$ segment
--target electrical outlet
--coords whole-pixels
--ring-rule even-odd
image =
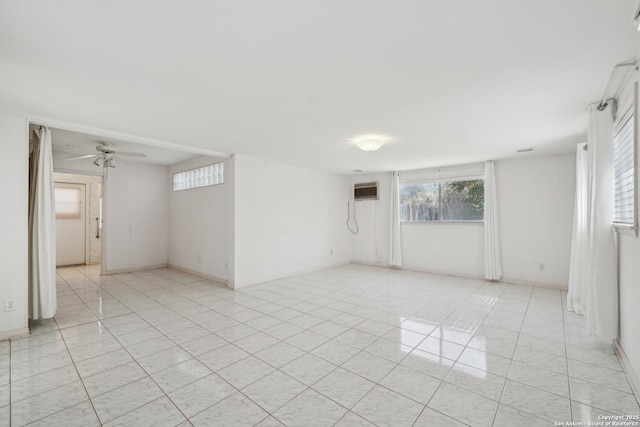
[[[330,250],[330,255],[333,255],[333,249]]]
[[[5,312],[14,311],[15,309],[15,305],[13,300],[5,300]]]
[[[539,263],[538,265],[539,271],[545,271],[546,265],[545,267],[545,263]]]

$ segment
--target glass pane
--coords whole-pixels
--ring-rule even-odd
[[[80,190],[73,188],[55,188],[55,208],[56,218],[75,219],[80,218]]]
[[[437,221],[439,213],[438,207],[439,187],[438,183],[426,183],[424,184],[400,185],[400,217],[401,221]]]
[[[223,184],[223,171],[224,163],[218,163],[174,174],[173,179],[173,190],[178,191],[195,188],[220,184]]]
[[[442,220],[457,221],[468,221],[483,220],[484,202],[484,180],[468,180],[466,181],[458,181],[444,182],[440,183],[441,187],[441,202]]]

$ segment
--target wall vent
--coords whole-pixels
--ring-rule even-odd
[[[369,182],[367,183],[360,183],[354,184],[354,200],[378,200],[378,182]]]

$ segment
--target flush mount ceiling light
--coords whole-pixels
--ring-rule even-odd
[[[358,136],[352,139],[352,142],[356,144],[361,150],[366,151],[375,151],[382,147],[382,146],[391,139],[387,136],[383,135],[370,134]]]

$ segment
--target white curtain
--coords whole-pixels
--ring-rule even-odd
[[[588,252],[587,265],[583,279],[587,297],[586,311],[587,329],[590,334],[603,341],[610,341],[617,337],[618,327],[618,310],[617,267],[612,223],[613,217],[614,195],[613,146],[613,122],[612,107],[608,107],[603,111],[599,111],[593,105],[589,111],[588,142],[588,240]]]
[[[582,315],[586,314],[587,290],[589,286],[584,286],[585,279],[587,279],[589,274],[586,270],[589,265],[587,257],[589,252],[588,214],[589,184],[587,143],[577,144],[576,159],[576,184],[574,206],[574,218],[571,248],[570,269],[567,300],[567,309]]]
[[[44,319],[54,317],[57,308],[56,285],[56,256],[55,203],[53,173],[53,161],[50,129],[43,127],[36,131],[37,138],[34,142],[30,162],[29,211],[29,317],[33,319]]]
[[[401,244],[400,209],[400,201],[399,197],[400,185],[400,173],[395,170],[392,174],[392,181],[391,216],[390,245],[390,256],[389,263],[391,266],[400,267],[402,266]]]
[[[490,280],[499,280],[502,276],[501,258],[500,251],[498,225],[496,182],[494,168],[494,162],[491,160],[485,162],[484,187],[484,238],[485,270],[485,279]]]

